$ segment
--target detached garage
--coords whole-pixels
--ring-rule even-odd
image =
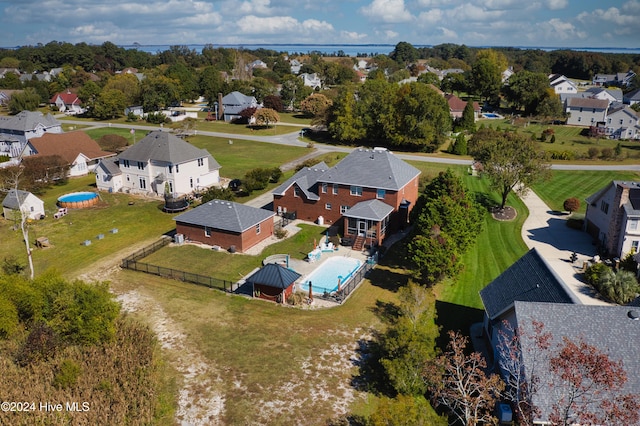
[[[44,202],[30,192],[12,189],[7,194],[2,204],[4,217],[11,220],[20,219],[21,215],[21,212],[25,212],[28,218],[35,220],[44,218],[45,214],[44,206]]]
[[[263,209],[256,208],[233,202],[221,200],[212,200],[175,217],[176,225],[176,233],[184,235],[185,240],[198,242],[232,251],[243,252],[273,235],[275,212]]]
[[[254,297],[258,297],[267,300],[274,301],[278,303],[285,303],[287,299],[293,292],[294,283],[301,277],[301,275],[278,264],[269,263],[250,276],[246,281],[252,284]]]

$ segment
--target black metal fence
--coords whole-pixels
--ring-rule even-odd
[[[122,260],[121,267],[123,268],[178,280],[204,286],[229,292],[233,291],[234,283],[233,282],[212,277],[160,266],[138,261],[138,260],[150,255],[171,242],[171,237],[163,237],[162,239],[136,252]]]
[[[377,256],[371,256],[340,286],[340,290],[322,297],[328,299],[333,300],[339,303],[343,303],[348,297],[366,277],[367,273],[374,268],[377,260]]]

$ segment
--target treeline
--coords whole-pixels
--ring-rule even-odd
[[[18,425],[45,424],[57,425],[70,424],[150,424],[162,417],[171,417],[173,408],[159,403],[161,381],[155,336],[149,329],[120,314],[120,308],[105,284],[88,284],[81,281],[68,282],[56,274],[47,273],[31,281],[21,276],[22,267],[13,258],[6,258],[1,266],[4,273],[0,277],[0,374],[2,378],[1,401],[18,401],[22,409],[3,409],[0,413],[0,423]],[[40,403],[63,404],[64,409],[57,413],[40,409]],[[66,403],[77,403],[75,411],[69,410]]]

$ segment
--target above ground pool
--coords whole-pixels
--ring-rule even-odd
[[[338,290],[338,279],[343,285],[361,265],[361,261],[357,259],[341,256],[327,258],[322,264],[306,277],[304,282],[300,286],[303,291],[308,292],[309,288],[309,283],[311,281],[312,293],[321,295],[325,293],[331,293]]]
[[[66,194],[58,198],[58,203],[59,207],[66,208],[82,208],[89,207],[95,205],[99,201],[98,194],[94,192],[76,192],[72,193]]]

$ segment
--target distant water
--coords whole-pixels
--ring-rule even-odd
[[[214,48],[222,47],[227,48],[254,50],[259,49],[273,50],[278,52],[306,54],[314,52],[326,55],[353,56],[364,54],[371,56],[378,54],[389,55],[394,49],[396,44],[213,44]],[[514,46],[515,48],[529,50],[533,50],[537,49],[546,51],[559,50],[569,50],[608,53],[617,53],[640,54],[640,48],[590,47],[532,47]],[[133,44],[129,45],[120,45],[126,49],[136,49],[153,54],[169,50],[172,45],[150,45]],[[186,47],[200,53],[205,45],[203,44],[187,44]],[[417,45],[412,45],[417,48],[428,47],[434,47],[431,45]],[[474,46],[473,47],[490,48],[493,46]]]

